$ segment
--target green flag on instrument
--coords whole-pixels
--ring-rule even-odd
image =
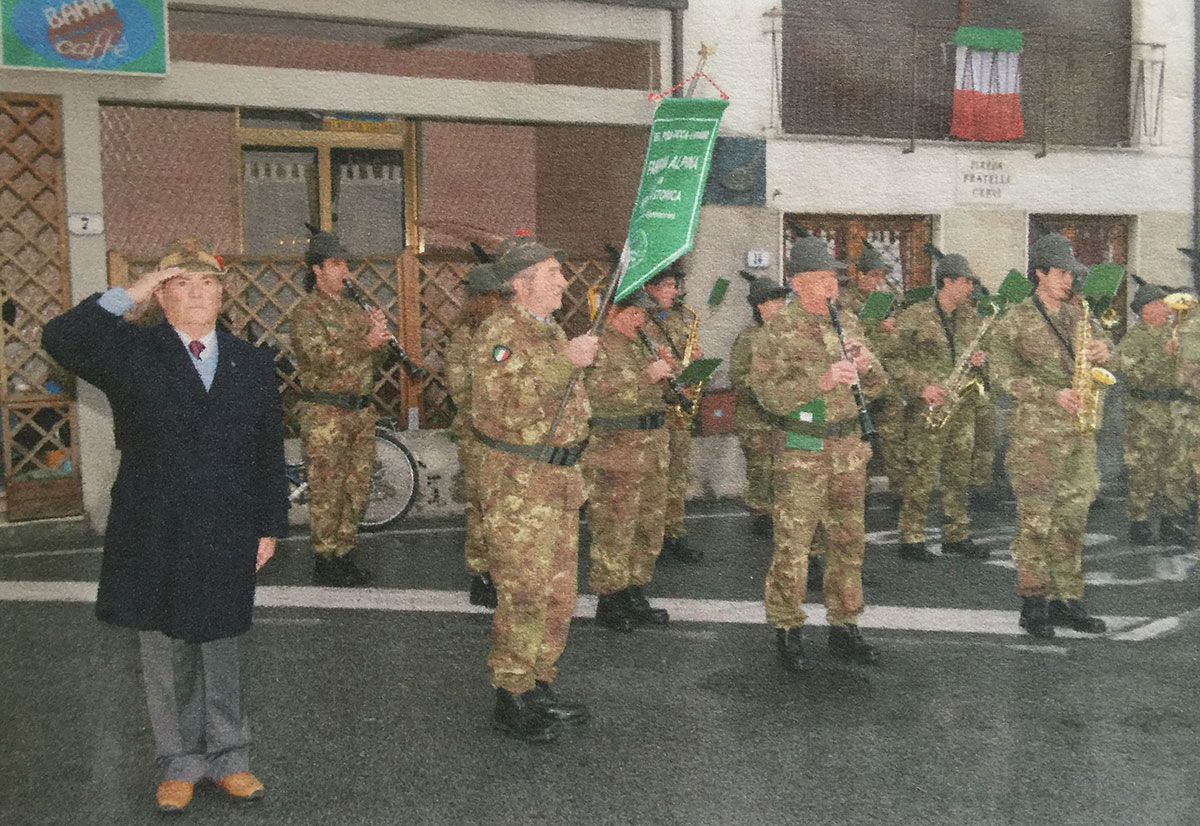
[[[859,314],[860,320],[882,321],[887,315],[895,299],[895,295],[889,291],[875,291],[868,295]]]
[[[691,361],[678,377],[678,381],[681,385],[688,386],[697,384],[708,379],[722,362],[722,358],[702,358]]]

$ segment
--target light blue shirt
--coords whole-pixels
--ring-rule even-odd
[[[188,349],[187,354],[203,383],[206,390],[210,389],[214,379],[218,361],[218,345],[215,327],[198,340],[205,345],[198,358],[193,356]],[[101,308],[114,315],[120,316],[134,307],[135,303],[123,287],[117,286],[109,289],[100,298],[98,303]],[[178,329],[173,328],[179,337],[185,349],[193,339]]]

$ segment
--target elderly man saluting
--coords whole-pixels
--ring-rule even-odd
[[[189,805],[195,782],[209,778],[238,802],[262,797],[263,785],[248,771],[250,738],[240,681],[239,638],[251,625],[256,570],[272,558],[276,537],[285,535],[287,510],[280,402],[271,358],[215,325],[223,295],[223,262],[195,240],[187,240],[128,288],[114,287],[46,323],[42,345],[60,364],[105,392],[113,411],[121,454],[105,539],[96,610],[101,621],[138,631],[146,692],[162,778],[156,797],[161,811],[179,812]],[[166,318],[155,327],[125,323],[121,314],[154,297]]]

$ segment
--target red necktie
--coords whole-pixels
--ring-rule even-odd
[[[187,346],[194,358],[199,359],[201,353],[205,348],[204,343],[198,340],[192,340]]]

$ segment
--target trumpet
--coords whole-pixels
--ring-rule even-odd
[[[389,329],[389,338],[388,343],[393,354],[400,362],[408,377],[412,379],[423,379],[429,375],[428,369],[412,361],[403,347],[393,333]],[[343,283],[343,294],[368,312],[378,309],[378,305],[364,294],[355,284],[348,280]]]

